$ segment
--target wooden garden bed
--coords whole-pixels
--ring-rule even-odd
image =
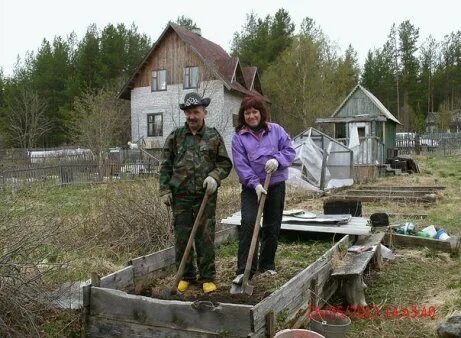
[[[84,312],[86,335],[90,337],[115,337],[138,336],[173,337],[210,337],[224,335],[231,337],[262,337],[273,332],[274,322],[281,321],[295,323],[306,317],[309,306],[319,307],[337,290],[337,280],[330,278],[334,263],[343,257],[350,241],[349,236],[345,236],[311,264],[297,273],[284,284],[267,291],[262,286],[267,285],[269,276],[261,275],[254,277],[255,295],[251,297],[242,296],[234,298],[228,294],[234,270],[227,276],[222,276],[222,284],[218,281],[221,292],[207,296],[199,292],[199,285],[188,290],[185,301],[156,299],[148,296],[136,295],[150,288],[155,279],[157,286],[162,286],[159,277],[171,274],[174,261],[174,248],[170,248],[145,256],[133,259],[128,267],[102,278],[98,286],[90,285],[84,288]],[[236,237],[236,227],[230,227],[216,233],[216,244],[221,244]],[[168,277],[163,285],[170,286]],[[218,277],[220,263],[218,258]],[[282,278],[289,276],[282,273]]]

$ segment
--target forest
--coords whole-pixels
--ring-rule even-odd
[[[363,66],[359,65],[356,52],[351,44],[344,52],[322,30],[312,18],[306,17],[297,28],[286,9],[279,9],[275,14],[261,17],[254,13],[249,13],[243,26],[234,34],[229,53],[239,57],[242,65],[257,65],[264,93],[271,101],[272,118],[283,125],[293,135],[312,125],[317,117],[329,116],[358,82],[371,91],[402,123],[402,131],[423,131],[425,118],[428,112],[448,113],[461,107],[461,31],[447,32],[442,41],[438,41],[431,36],[421,37],[418,28],[409,21],[393,24],[382,48],[370,49]],[[134,72],[151,47],[154,38],[138,31],[137,25],[109,24],[100,29],[94,24],[88,27],[85,35],[80,40],[72,31],[66,36],[55,36],[53,41],[43,40],[38,49],[19,57],[11,76],[5,76],[0,67],[0,147],[51,147],[77,144],[85,146],[86,136],[83,129],[97,120],[105,120],[108,111],[116,111],[109,143],[113,145],[125,144],[130,140],[129,119],[129,104],[116,98],[124,83]],[[180,16],[174,22],[189,28],[197,27],[192,18]],[[106,115],[96,116],[98,111],[105,111]]]

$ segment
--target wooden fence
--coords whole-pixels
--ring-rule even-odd
[[[106,161],[100,164],[96,162],[74,163],[69,163],[47,166],[18,169],[8,169],[0,172],[0,189],[17,188],[34,185],[56,185],[61,186],[105,182],[115,180],[123,180],[155,175],[158,174],[159,162],[150,158],[142,161],[130,162],[123,163],[119,162]]]
[[[397,133],[396,138],[396,149],[398,150],[398,154],[415,154],[436,155],[447,156],[461,154],[461,133],[431,133],[427,134],[405,133]]]

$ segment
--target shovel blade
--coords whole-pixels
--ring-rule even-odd
[[[254,287],[248,283],[242,283],[242,285],[232,284],[230,292],[232,294],[243,294],[252,295]]]

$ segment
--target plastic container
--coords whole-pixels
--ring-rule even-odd
[[[344,314],[339,312],[335,312],[328,310],[319,310],[310,313],[310,328],[314,331],[321,334],[327,338],[342,338],[346,337],[346,332],[351,322],[350,318]]]
[[[434,238],[440,240],[446,240],[450,238],[450,237],[443,229],[439,229],[441,230],[438,230]]]
[[[417,234],[417,236],[422,237],[428,238],[432,238],[431,234],[425,231],[418,231]]]
[[[316,332],[310,330],[296,329],[288,329],[277,332],[274,337],[277,338],[325,338],[324,336]]]
[[[401,234],[410,235],[415,234],[415,230],[416,228],[414,224],[410,222],[406,222],[406,223],[400,225],[396,230],[397,233]]]
[[[421,230],[422,231],[423,231],[430,234],[430,237],[433,238],[436,236],[437,231],[435,226],[434,225],[430,225]]]

